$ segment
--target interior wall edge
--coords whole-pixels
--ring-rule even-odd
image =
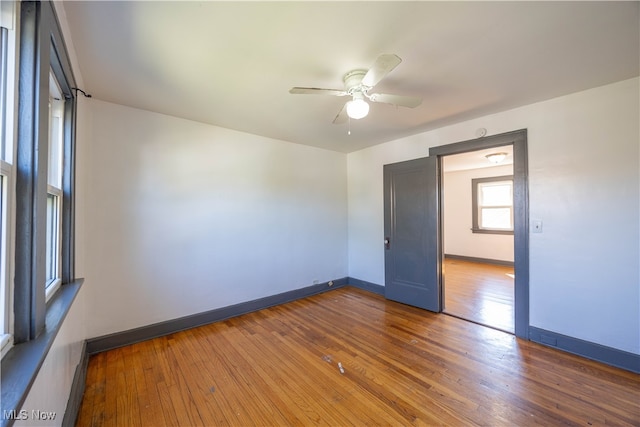
[[[88,368],[89,356],[86,349],[86,340],[82,344],[80,359],[75,371],[70,392],[62,422],[62,427],[74,427],[76,423],[77,418],[82,402],[84,394],[86,381],[86,376]]]

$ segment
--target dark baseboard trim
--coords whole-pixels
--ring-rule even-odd
[[[43,363],[85,279],[78,279],[71,283],[62,285],[53,297],[47,304],[45,325],[45,329],[36,339],[15,345],[9,351],[2,360],[0,378],[1,376],[0,410],[2,411],[0,419],[0,426],[5,427],[13,425],[16,415],[21,409]]]
[[[636,373],[640,373],[640,355],[627,352],[595,343],[564,335],[530,326],[529,331],[530,340],[541,344],[547,346],[558,349],[590,359]]]
[[[347,282],[347,277],[333,280],[331,286],[326,282],[258,299],[237,304],[162,322],[87,340],[87,353],[91,355],[143,341],[223,320],[303,298],[345,286]]]
[[[75,426],[85,390],[86,379],[86,375],[88,367],[89,356],[86,350],[86,340],[82,346],[80,360],[76,368],[65,412],[62,423],[62,427],[71,427]]]
[[[509,266],[513,267],[515,262],[511,261],[495,260],[491,259],[475,257],[464,256],[460,255],[445,254],[445,258],[454,259],[472,262],[491,264],[505,266]]]
[[[327,282],[275,295],[156,324],[91,339],[86,341],[80,363],[77,368],[62,426],[73,426],[76,421],[83,395],[89,356],[97,353],[200,326],[277,305],[289,302],[349,285],[367,291],[380,295],[384,295],[385,286],[350,277],[334,280],[332,286]],[[529,326],[529,340],[545,345],[640,374],[640,355],[634,354]]]
[[[348,277],[348,284],[355,287],[380,295],[384,296],[385,291],[385,287],[381,285],[376,284],[362,280],[350,277]]]

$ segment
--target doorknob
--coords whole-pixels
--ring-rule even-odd
[[[390,249],[390,241],[389,237],[385,237],[384,241],[385,247],[386,250]]]

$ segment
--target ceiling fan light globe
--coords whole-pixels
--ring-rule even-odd
[[[362,99],[355,99],[348,102],[346,106],[347,114],[350,118],[355,119],[359,119],[363,118],[367,116],[369,111],[369,104]]]

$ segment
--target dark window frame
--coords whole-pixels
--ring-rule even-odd
[[[2,131],[0,134],[0,159],[4,157],[6,149],[5,145],[6,125],[6,116],[5,111],[7,107],[7,101],[6,97],[7,87],[7,79],[6,70],[4,67],[0,67],[0,119],[2,122],[0,128]],[[0,55],[2,56],[0,59],[0,65],[8,65],[8,29],[0,26]]]
[[[0,26],[0,161],[3,167],[8,164],[11,164],[11,172],[13,169],[13,162],[7,162],[6,155],[7,148],[6,139],[7,132],[6,128],[7,124],[7,87],[9,60],[9,32],[8,28]],[[6,269],[9,270],[9,257],[7,253],[10,246],[7,238],[7,234],[11,235],[12,225],[8,223],[12,218],[6,211],[12,209],[13,203],[9,195],[12,195],[13,188],[8,187],[15,183],[11,177],[5,175],[4,171],[0,177],[0,218],[7,221],[6,225],[0,219],[0,262],[5,262]],[[0,336],[5,335],[12,335],[13,331],[9,325],[12,312],[10,306],[13,302],[10,298],[9,292],[7,288],[10,288],[9,275],[8,271],[0,271],[1,276],[0,283],[4,281],[4,286],[0,285],[0,290],[3,294],[0,298],[4,305],[1,309],[0,330]],[[5,225],[8,233],[4,234],[2,229]],[[5,195],[5,186],[6,184],[7,190]]]
[[[514,235],[513,224],[512,220],[512,230],[501,230],[482,228],[479,223],[478,204],[478,184],[492,182],[511,181],[513,191],[514,183],[513,175],[503,175],[505,176],[500,176],[472,179],[472,233],[485,234]],[[512,199],[512,217],[514,213],[513,210],[513,196]]]
[[[75,170],[76,155],[75,149],[76,101],[74,90],[76,83],[58,19],[52,1],[20,1],[20,20],[18,44],[20,52],[18,78],[18,124],[17,129],[15,198],[16,202],[15,225],[14,326],[14,345],[1,361],[1,409],[4,413],[21,408],[57,334],[83,282],[76,279],[74,270]],[[54,74],[66,99],[63,141],[62,217],[61,266],[62,285],[47,303],[45,289],[46,215],[48,166],[49,72]],[[10,426],[14,420],[1,417],[0,426]]]
[[[74,218],[75,120],[76,101],[72,89],[75,85],[75,80],[58,21],[51,2],[36,2],[22,1],[21,6],[19,85],[18,91],[19,101],[17,150],[16,197],[16,244],[14,298],[14,343],[20,343],[35,339],[43,330],[46,315],[45,284],[46,215],[48,164],[48,125],[49,73],[53,72],[67,101],[65,105],[64,142],[62,221],[62,284],[71,282],[74,277],[73,264]]]

